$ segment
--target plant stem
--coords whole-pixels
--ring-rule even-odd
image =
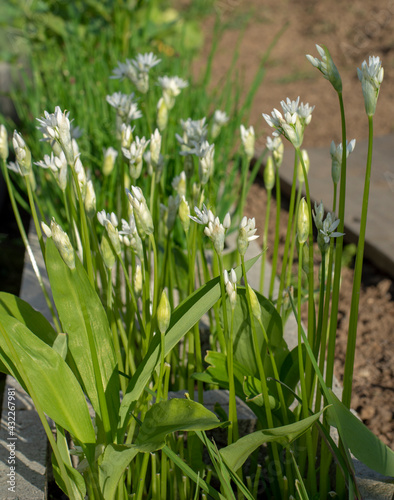
[[[344,389],[342,398],[342,402],[350,409],[352,389],[354,361],[356,343],[358,314],[361,282],[365,241],[370,184],[372,160],[373,140],[373,116],[368,116],[369,126],[368,152],[365,179],[359,237],[357,247],[356,261],[355,265],[350,314],[346,355],[344,373]]]
[[[267,189],[267,197],[266,208],[265,221],[263,233],[263,249],[266,247],[268,231],[270,213],[271,199],[272,189]],[[261,268],[260,275],[260,283],[259,290],[262,295],[263,293],[264,283],[265,271],[266,255],[265,251],[262,256]]]
[[[276,175],[275,185],[276,193],[276,209],[275,232],[274,248],[273,250],[272,267],[271,276],[269,288],[269,299],[272,300],[273,298],[273,292],[276,274],[277,266],[279,239],[280,216],[281,204],[281,194],[280,185],[279,168],[274,160],[275,165]]]

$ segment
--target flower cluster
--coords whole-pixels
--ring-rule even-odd
[[[281,101],[281,103],[283,114],[276,109],[272,111],[271,116],[263,113],[263,116],[269,126],[275,128],[274,136],[282,135],[293,144],[294,148],[298,148],[302,145],[305,128],[311,121],[314,108],[307,104],[300,103],[300,96],[295,101],[291,101],[288,97],[286,101]]]
[[[255,218],[248,218],[244,216],[241,221],[239,228],[238,236],[237,241],[237,245],[240,255],[244,256],[249,245],[249,242],[254,240],[258,238],[259,236],[255,234],[257,230],[255,226]]]
[[[342,164],[343,148],[342,143],[336,146],[333,140],[330,147],[330,153],[332,161],[332,177],[334,184],[338,183],[340,178],[341,164]],[[355,147],[356,142],[355,138],[349,142],[346,140],[346,157],[348,157],[353,151]]]
[[[380,58],[376,56],[370,56],[368,64],[365,60],[361,66],[361,70],[357,67],[357,74],[362,86],[363,96],[364,94],[365,109],[368,116],[374,116],[375,111],[380,88],[384,76],[384,72]]]
[[[152,68],[161,62],[152,52],[148,53],[142,54],[137,54],[136,58],[131,60],[127,58],[125,63],[118,62],[118,67],[113,70],[113,75],[109,78],[118,79],[122,79],[126,77],[135,85],[138,91],[145,94],[149,89],[149,73]]]
[[[328,50],[325,46],[320,46],[316,44],[317,50],[321,58],[321,60],[310,55],[306,55],[306,57],[310,63],[320,71],[326,79],[330,81],[334,88],[338,92],[342,92],[342,83],[340,75],[336,67]]]
[[[226,214],[224,218],[223,223],[220,222],[219,218],[214,216],[213,212],[203,205],[203,209],[201,212],[196,206],[195,209],[196,216],[189,216],[191,219],[199,224],[206,226],[204,230],[204,234],[210,238],[213,244],[214,248],[218,255],[222,254],[224,247],[225,234],[227,230],[231,224],[231,218],[229,213]]]

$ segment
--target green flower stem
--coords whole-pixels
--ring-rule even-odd
[[[255,352],[256,360],[259,372],[266,416],[267,420],[268,428],[273,428],[273,421],[269,399],[269,395],[267,383],[258,343],[257,335],[252,308],[245,265],[244,255],[241,255],[241,261],[243,277],[246,289],[246,294],[249,312],[249,315],[251,320],[252,336],[253,348]],[[283,477],[279,455],[278,447],[276,443],[271,443],[271,447],[274,460],[277,479],[280,489],[282,492],[283,484]]]
[[[220,285],[221,289],[221,299],[223,315],[224,335],[225,339],[229,337],[229,331],[227,311],[226,296],[225,286],[224,281],[224,275],[223,256],[217,254],[219,266]],[[224,354],[227,354],[227,342],[225,342],[225,349]]]
[[[156,318],[158,303],[158,297],[160,292],[159,287],[159,275],[158,260],[157,249],[154,236],[153,234],[150,234],[149,237],[153,252],[153,262],[154,266],[153,273],[154,284],[153,295],[152,320],[151,327],[151,331],[149,332],[150,338],[155,330],[156,326]]]
[[[280,214],[281,208],[281,193],[280,184],[279,169],[274,159],[276,178],[275,182],[276,184],[276,209],[275,232],[274,247],[273,251],[272,266],[271,276],[269,288],[269,299],[272,300],[275,280],[277,268],[277,264],[279,243]]]
[[[301,294],[300,292],[302,284],[302,259],[303,255],[302,251],[303,243],[300,243],[299,259],[298,266],[298,282],[297,305],[298,314],[297,317],[298,343],[298,352],[299,370],[301,387],[302,409],[303,418],[309,418],[309,393],[307,387],[307,383],[306,379],[307,375],[304,369],[304,365],[302,351],[301,331],[302,327],[301,322]],[[308,480],[310,484],[312,496],[316,494],[317,488],[316,479],[315,464],[313,448],[312,435],[309,429],[306,434],[306,438],[308,461]],[[303,463],[303,459],[299,460]]]
[[[33,401],[38,414],[45,431],[50,444],[54,453],[61,472],[61,475],[66,487],[68,496],[73,499],[73,490],[70,479],[66,470],[64,464],[61,454],[54,437],[51,429],[37,397],[36,396],[34,388],[31,383],[18,356],[13,344],[6,330],[0,321],[0,331],[8,347],[12,354],[13,359],[16,360],[16,366],[20,376],[26,386],[26,388]],[[92,463],[90,459],[88,463]]]
[[[38,219],[37,212],[34,200],[31,184],[29,178],[25,177],[27,192],[30,206],[33,219],[38,238],[44,262],[46,261],[45,251],[45,247],[42,233],[40,224]]]
[[[140,500],[143,498],[143,494],[145,486],[145,480],[149,461],[150,457],[150,453],[146,453],[142,454],[143,458],[142,459],[142,463],[139,468],[138,471],[139,471],[139,475],[137,483],[138,485],[136,495],[136,500]]]
[[[242,155],[241,172],[241,183],[242,187],[241,194],[241,198],[239,206],[239,211],[240,217],[242,217],[246,200],[247,188],[247,181],[250,162],[246,155]]]
[[[234,313],[234,308],[231,311],[231,318],[229,335],[227,349],[227,364],[229,380],[229,420],[231,421],[231,425],[228,428],[228,445],[232,444],[232,443],[237,441],[239,437],[236,404],[236,398],[234,376],[234,351],[233,347]]]
[[[269,220],[270,215],[271,199],[272,189],[267,189],[267,198],[266,207],[265,222],[264,226],[262,243],[263,249],[266,248],[268,232]],[[263,293],[264,283],[265,271],[266,255],[265,251],[262,256],[261,268],[260,275],[260,283],[259,290],[262,295]]]
[[[333,206],[332,210],[335,214],[336,213],[337,195],[337,183],[334,183],[333,188]]]
[[[369,126],[368,152],[366,169],[360,228],[357,250],[352,293],[347,346],[344,373],[344,389],[342,398],[342,402],[350,409],[352,389],[354,361],[356,342],[360,292],[363,262],[365,242],[365,238],[369,197],[373,146],[373,116],[368,116]]]
[[[294,204],[296,188],[297,171],[298,153],[296,150],[295,154],[293,175],[289,209],[287,229],[284,250],[280,279],[279,289],[276,308],[280,315],[283,299],[283,293],[285,285],[285,280],[289,248],[290,243],[291,231],[293,220]],[[277,250],[275,247],[275,251]]]
[[[339,295],[341,272],[341,268],[343,245],[343,236],[336,238],[335,262],[333,288],[332,292],[331,315],[328,339],[326,376],[326,385],[332,389],[336,338],[337,320],[339,301]],[[340,221],[337,231],[344,233],[345,204],[346,194],[346,166],[347,162],[346,153],[346,125],[342,93],[339,92],[338,95],[341,115],[342,131],[342,143],[343,147],[341,171],[340,184],[339,200],[338,217]]]
[[[44,283],[32,249],[25,231],[14,195],[13,189],[7,168],[5,163],[3,160],[3,175],[6,181],[8,191],[10,200],[21,237],[31,262],[32,266],[40,287],[44,295],[45,300],[51,314],[54,326],[57,332],[61,332],[61,328],[55,312]]]
[[[289,261],[288,263],[286,280],[285,285],[287,289],[290,286],[291,282],[292,271],[293,265],[295,248],[296,238],[296,224],[293,223],[292,230]],[[294,220],[296,221],[298,216],[298,208],[300,203],[302,191],[302,187],[303,183],[298,186],[297,195],[295,209],[295,216]]]

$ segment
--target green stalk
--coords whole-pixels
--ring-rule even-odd
[[[296,224],[293,223],[292,230],[289,261],[288,263],[286,281],[286,288],[290,287],[291,281],[292,271],[293,265],[295,248],[296,238]],[[302,182],[299,186],[297,191],[297,195],[295,209],[295,220],[297,220],[299,203],[300,203],[302,191]]]
[[[279,289],[276,308],[280,315],[283,298],[283,292],[285,284],[285,280],[287,265],[289,247],[290,243],[291,229],[293,221],[294,204],[296,188],[297,168],[298,154],[296,149],[295,155],[293,175],[289,209],[288,222],[285,242],[283,259],[282,264]]]
[[[337,238],[336,244],[335,259],[334,277],[332,294],[331,315],[328,343],[326,377],[326,385],[332,389],[336,338],[337,320],[339,302],[339,295],[341,272],[341,266],[343,246],[343,236]],[[341,115],[342,133],[342,143],[343,147],[340,186],[339,200],[338,217],[340,221],[337,231],[344,233],[345,202],[346,196],[346,165],[347,161],[346,156],[346,125],[342,93],[338,92],[339,103]]]
[[[272,189],[268,189],[267,194],[266,211],[264,228],[263,233],[263,249],[266,247],[268,231],[270,213],[271,199]],[[265,271],[266,255],[265,251],[262,256],[261,268],[260,275],[260,283],[259,290],[262,295],[263,293],[264,283]]]
[[[269,299],[272,300],[273,298],[273,292],[276,274],[277,268],[279,241],[280,214],[281,206],[281,192],[280,185],[279,168],[274,160],[276,175],[275,185],[276,191],[276,209],[275,232],[274,247],[273,251],[272,266],[271,276],[269,288]]]
[[[229,330],[227,312],[226,296],[224,280],[224,272],[223,259],[222,255],[217,254],[219,266],[220,283],[221,291],[221,299],[223,314],[224,334],[227,339],[229,338]],[[227,343],[224,343],[226,347],[224,353],[227,354]]]
[[[40,224],[38,220],[36,206],[35,206],[33,194],[32,189],[29,178],[26,178],[26,185],[28,196],[29,202],[34,223],[38,238],[42,254],[45,263],[46,258],[45,253],[45,247],[44,243]]]
[[[301,324],[301,294],[300,292],[302,284],[302,248],[304,243],[300,242],[300,246],[298,268],[298,282],[297,305],[298,314],[297,317],[298,343],[298,351],[299,371],[301,387],[302,408],[303,418],[309,418],[309,405],[308,407],[309,395],[308,397],[306,378],[308,374],[304,372],[304,367],[302,351],[301,332],[302,327]],[[308,462],[308,480],[310,484],[312,496],[316,494],[317,490],[315,466],[312,438],[311,432],[308,430],[306,434],[306,438]]]
[[[373,140],[373,116],[368,116],[369,126],[368,151],[364,189],[360,229],[360,233],[357,246],[357,250],[352,293],[347,346],[344,373],[344,387],[342,401],[349,409],[350,407],[352,390],[354,362],[356,342],[360,291],[362,272],[367,218],[372,160]]]
[[[244,256],[241,254],[241,261],[243,277],[246,289],[246,294],[249,312],[249,315],[251,320],[252,336],[253,348],[255,352],[256,362],[258,367],[260,378],[263,397],[268,427],[273,429],[273,421],[269,398],[269,393],[264,369],[260,353],[253,313],[248,285],[248,281],[246,272]],[[278,447],[276,443],[271,443],[271,447],[274,460],[277,479],[278,484],[281,492],[283,487],[283,477],[279,455]]]
[[[228,339],[227,352],[227,364],[229,380],[229,420],[231,421],[231,425],[228,428],[228,445],[232,444],[232,443],[237,441],[239,437],[236,404],[235,384],[234,379],[234,368],[233,364],[234,360],[233,337],[234,323],[234,308],[231,311],[231,317],[230,330]]]

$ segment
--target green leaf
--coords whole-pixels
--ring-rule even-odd
[[[165,335],[165,355],[167,355],[181,339],[217,301],[221,296],[219,277],[216,277],[201,287],[187,298],[173,311],[169,328]],[[160,362],[160,336],[155,335],[152,340],[147,353],[144,359],[139,365],[130,382],[121,404],[119,427],[123,435],[125,426],[129,417],[129,411],[131,404],[139,398],[150,379],[154,371]],[[249,260],[244,264],[247,270],[257,261],[260,256],[259,255]],[[240,279],[242,272],[240,265],[236,270],[237,278]]]
[[[299,380],[299,367],[298,346],[296,346],[285,358],[280,369],[279,376],[280,379],[283,383],[282,388],[284,396],[287,406],[290,406],[294,399],[294,394],[290,391],[293,390],[294,391]],[[306,353],[306,349],[304,344],[301,344],[302,353],[303,355],[304,365],[305,367]],[[290,388],[291,390],[287,389]]]
[[[243,366],[248,368],[249,374],[258,378],[259,373],[254,352],[250,317],[249,312],[246,295],[246,291],[244,287],[237,287],[237,302],[234,313],[234,360]],[[269,340],[269,346],[277,359],[277,365],[281,366],[281,360],[287,355],[288,351],[283,339],[283,329],[281,319],[273,304],[267,299],[260,294],[256,292],[257,297],[261,306],[261,318]],[[264,340],[263,333],[259,324],[255,321],[256,330],[261,354],[267,376],[272,375],[271,363],[266,354],[266,346]],[[231,320],[231,308],[228,306],[229,324]]]
[[[187,431],[208,430],[218,426],[220,422],[214,413],[206,409],[203,405],[188,399],[173,399],[166,401],[161,401],[150,408],[146,414],[135,443],[141,451],[150,452],[160,449],[165,445],[165,439],[168,434],[177,431]]]
[[[99,481],[104,498],[113,498],[119,481],[124,471],[134,457],[140,452],[148,453],[161,449],[165,446],[165,440],[168,434],[177,431],[194,431],[211,429],[218,426],[220,422],[215,415],[199,403],[186,399],[173,399],[166,401],[161,401],[153,405],[148,411],[142,424],[134,445],[121,445],[111,444],[106,447],[99,469]]]
[[[86,488],[85,481],[82,475],[75,469],[68,464],[64,462],[64,466],[67,472],[69,478],[73,493],[74,494],[73,499],[78,500],[83,500],[86,496]],[[68,493],[67,489],[64,482],[61,472],[56,460],[54,453],[52,453],[52,466],[53,474],[57,484],[62,491],[67,495]]]
[[[338,428],[341,438],[357,459],[373,470],[383,475],[394,477],[394,451],[389,448],[383,443],[339,400],[330,389],[333,406],[328,409],[328,414],[333,422],[330,424],[335,426],[334,411],[341,425]]]
[[[12,343],[17,355],[17,360],[10,351],[3,335],[0,332],[0,356],[2,360],[10,369],[13,376],[26,388],[25,382],[21,377],[17,367],[22,364],[24,370],[44,412],[58,424],[67,430],[79,441],[83,443],[95,443],[95,435],[91,421],[85,397],[78,382],[69,367],[58,353],[33,334],[26,326],[4,312],[0,310],[0,320]]]
[[[39,338],[49,345],[52,346],[57,334],[53,328],[43,315],[34,309],[26,302],[14,295],[0,291],[0,313],[3,312],[13,317],[28,327]],[[7,367],[0,360],[0,372],[9,374]]]
[[[100,410],[88,335],[88,328],[93,333],[103,385],[108,405],[112,428],[116,430],[119,405],[119,380],[116,361],[111,333],[105,311],[97,294],[90,282],[86,272],[77,257],[75,270],[70,270],[61,257],[52,240],[48,239],[46,245],[46,261],[49,278],[53,295],[63,330],[68,335],[68,349],[67,362],[82,385],[88,396],[96,413],[100,414]]]
[[[65,360],[67,355],[68,345],[68,341],[67,334],[63,333],[59,333],[55,340],[53,344],[53,349]]]
[[[104,452],[102,461],[99,466],[99,481],[100,489],[104,498],[110,499],[115,498],[115,493],[119,482],[126,468],[138,453],[139,449],[134,445],[120,445],[111,443],[106,448]]]
[[[317,421],[324,410],[321,410],[320,412],[307,418],[286,426],[254,432],[239,439],[234,443],[220,450],[222,457],[232,470],[236,471],[242,466],[251,453],[264,443],[275,442],[283,446],[286,446],[299,437],[310,427]]]

